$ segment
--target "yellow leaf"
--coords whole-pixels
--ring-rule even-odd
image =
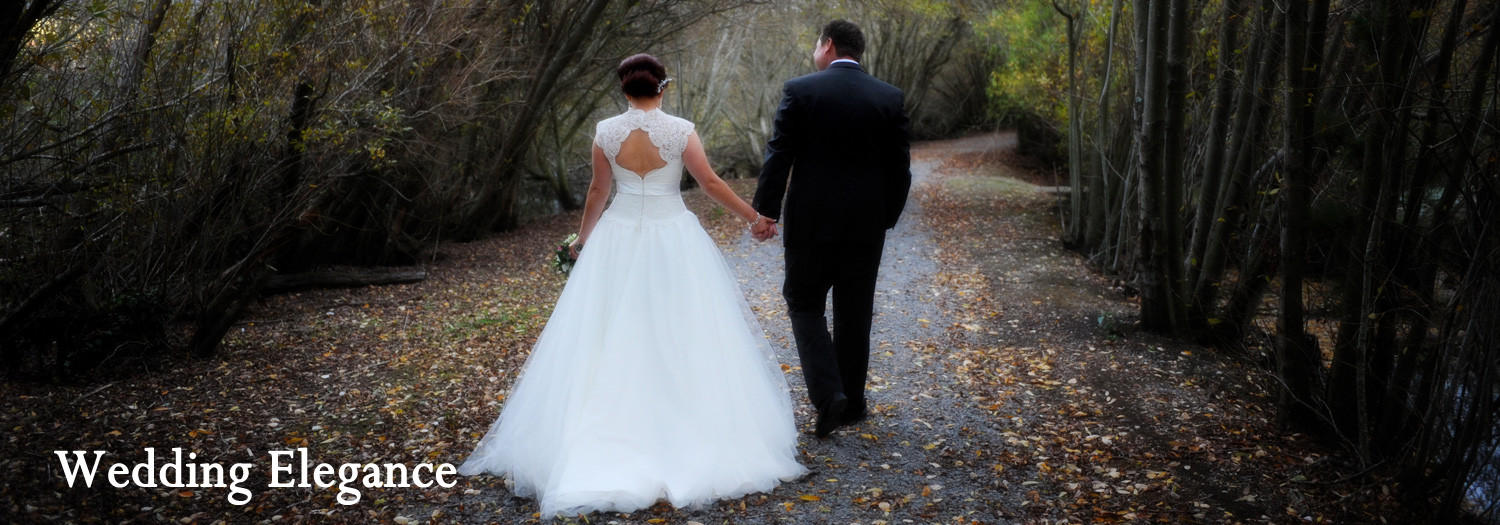
[[[801,495],[799,498],[805,501],[820,501],[821,497],[814,495]]]

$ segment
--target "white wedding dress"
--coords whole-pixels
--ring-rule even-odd
[[[685,208],[678,189],[683,167],[681,156],[694,127],[690,122],[661,112],[633,110],[598,123],[595,140],[609,159],[618,191],[588,240],[499,418],[458,471],[466,476],[485,472],[508,477],[516,495],[536,497],[543,517],[598,511],[631,512],[663,499],[680,508],[767,490],[806,471],[796,460],[797,435],[787,385],[775,357],[748,308],[729,265],[694,215]],[[623,141],[636,129],[645,130],[666,165],[640,176],[615,163]]]

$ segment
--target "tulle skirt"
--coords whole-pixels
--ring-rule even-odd
[[[468,475],[484,472],[508,477],[518,496],[537,498],[543,517],[600,511],[631,512],[663,499],[680,508],[771,489],[806,472],[795,459],[797,438],[790,398],[782,370],[750,312],[726,261],[695,216],[685,211],[665,220],[632,220],[609,213],[597,224],[500,415],[458,472]]]

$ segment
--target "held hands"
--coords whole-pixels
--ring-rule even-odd
[[[757,216],[757,219],[750,224],[750,228],[753,238],[757,241],[765,241],[777,235],[777,230],[776,221],[764,216]]]

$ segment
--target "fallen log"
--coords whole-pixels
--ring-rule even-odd
[[[271,277],[264,288],[265,292],[273,293],[310,288],[339,288],[412,283],[427,279],[427,272],[422,269],[398,268],[360,268],[358,269],[324,270],[284,275],[279,274]]]

